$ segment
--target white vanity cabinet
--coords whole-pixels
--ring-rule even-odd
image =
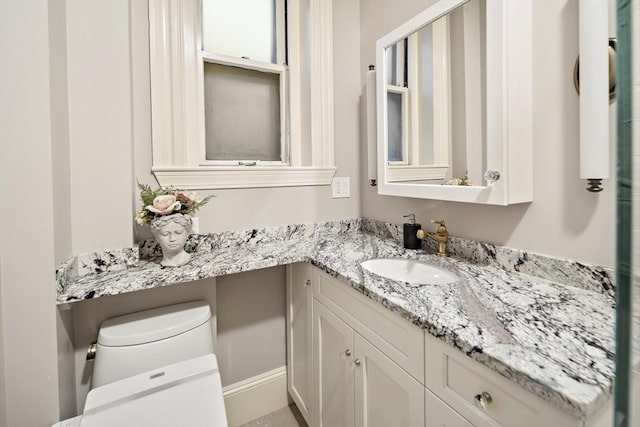
[[[312,357],[312,303],[313,299],[312,278],[313,267],[307,263],[295,263],[287,266],[287,284],[286,288],[287,308],[287,387],[290,395],[308,424],[311,425],[313,398]]]
[[[574,416],[549,403],[433,336],[342,282],[311,265],[300,263],[289,267],[287,290],[288,302],[288,360],[289,392],[311,427],[550,427],[611,427],[611,405],[606,405],[586,419]]]
[[[473,427],[473,425],[450,407],[443,402],[428,389],[425,389],[425,410],[427,415],[426,420],[426,427]]]
[[[355,427],[391,427],[424,426],[425,417],[424,406],[424,387],[379,350],[360,335],[355,332],[355,351],[354,355],[355,375]]]
[[[359,333],[363,325],[351,318],[351,313],[358,310],[357,295],[351,295],[351,290],[318,270],[314,284],[316,298],[313,303],[314,369],[314,379],[316,393],[314,427],[352,426],[359,427],[391,427],[424,426],[424,386]],[[395,329],[392,321],[384,326],[384,322],[369,326],[378,326],[390,332]],[[337,313],[325,306],[321,300],[335,306]],[[416,337],[421,341],[419,329],[415,328]]]
[[[610,407],[606,405],[586,420],[570,415],[507,379],[429,334],[425,334],[425,386],[446,406],[453,409],[471,424],[461,424],[481,427],[508,427],[512,426],[525,427],[610,427],[612,420]],[[431,405],[427,404],[427,426],[431,426],[429,409]],[[433,426],[442,426],[439,422]]]
[[[313,425],[317,427],[323,426],[327,427],[336,426],[353,427],[355,423],[355,380],[353,372],[354,333],[352,328],[321,304],[315,304],[313,316],[314,334],[314,349],[317,353],[314,358],[315,410]]]
[[[349,427],[391,427],[424,426],[423,386],[377,349],[321,303],[316,301],[314,305],[314,333],[317,352],[315,356],[314,377],[316,385],[316,411],[314,425],[318,427],[344,426]]]

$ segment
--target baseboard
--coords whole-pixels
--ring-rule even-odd
[[[223,392],[229,427],[238,427],[250,421],[282,408],[290,404],[290,400],[287,391],[287,382],[286,365],[234,384],[224,387]]]

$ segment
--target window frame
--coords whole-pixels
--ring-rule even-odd
[[[203,59],[201,53],[200,0],[149,0],[149,15],[152,136],[152,171],[161,185],[192,189],[249,188],[318,185],[330,185],[335,172],[334,155],[332,0],[309,0],[309,28],[303,28],[301,22],[301,0],[288,0],[288,68],[282,75],[288,80],[289,126],[285,133],[288,137],[288,164],[276,165],[229,165],[211,164],[206,158],[204,123]],[[313,120],[304,124],[310,128],[310,161],[303,163],[302,118],[302,89],[303,74],[301,35],[303,30],[308,32],[310,51],[310,110]]]
[[[290,164],[289,157],[289,150],[290,138],[288,138],[288,94],[287,87],[288,83],[286,78],[287,70],[285,65],[272,64],[240,58],[231,57],[224,55],[210,53],[201,50],[199,56],[202,64],[203,80],[204,78],[204,64],[208,63],[221,65],[268,73],[277,74],[279,79],[280,125],[280,161],[255,160],[245,159],[226,160],[214,159],[206,159],[206,153],[204,159],[199,166],[241,166],[253,163],[253,166],[287,166]],[[206,140],[205,142],[205,153],[206,151]]]

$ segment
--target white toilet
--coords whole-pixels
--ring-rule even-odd
[[[214,351],[210,309],[207,302],[197,301],[144,311],[106,320],[101,326],[99,333],[91,389],[87,396],[83,414],[76,418],[58,423],[54,427],[154,426],[227,427],[227,423],[219,371]]]

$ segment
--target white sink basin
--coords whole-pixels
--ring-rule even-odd
[[[407,259],[393,258],[395,259],[374,259],[365,261],[361,263],[362,267],[370,272],[394,280],[422,284],[448,284],[459,280],[458,276],[451,272],[419,261]]]

